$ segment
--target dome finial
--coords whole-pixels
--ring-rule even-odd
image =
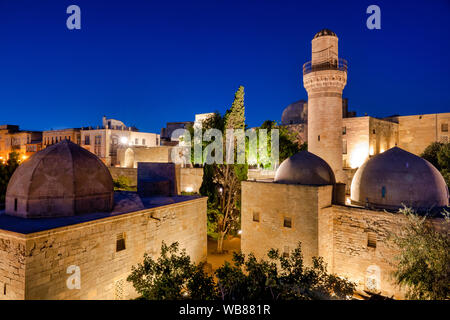
[[[328,29],[324,28],[326,29],[323,29],[316,33],[313,39],[323,36],[332,36],[337,37],[337,36],[332,30]]]

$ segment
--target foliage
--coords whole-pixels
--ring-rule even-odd
[[[436,226],[424,217],[419,216],[412,210],[406,207],[400,210],[406,217],[407,223],[400,233],[391,235],[392,242],[401,250],[397,257],[398,263],[394,276],[396,283],[407,288],[407,297],[411,299],[430,300],[450,300],[450,240],[448,230],[450,220],[448,211],[443,212],[444,218],[441,226]]]
[[[200,188],[200,194],[208,197],[208,233],[218,240],[217,252],[223,252],[223,241],[226,235],[230,233],[236,233],[240,226],[240,182],[247,179],[248,168],[247,164],[234,164],[226,163],[222,164],[205,164],[202,184]],[[230,109],[225,114],[222,118],[218,113],[206,120],[203,124],[203,129],[215,128],[222,131],[224,135],[223,141],[226,141],[226,129],[245,129],[244,87],[240,86],[235,95],[234,101]]]
[[[430,162],[434,166],[440,170],[440,168],[437,155],[441,148],[443,144],[439,142],[434,142],[427,146],[421,155],[421,157],[425,159]]]
[[[271,129],[279,129],[279,158],[278,163],[282,162],[286,159],[303,150],[307,150],[307,143],[300,145],[296,142],[296,138],[294,134],[288,130],[288,128],[284,126],[278,126],[276,121],[270,120],[265,120],[259,129],[267,129],[268,145],[267,143],[268,152],[267,152],[269,159],[259,159],[258,164],[265,163],[264,168],[273,168],[274,163],[273,165],[270,161],[271,153],[270,155],[271,145]]]
[[[4,203],[6,194],[7,188],[8,183],[14,172],[19,165],[19,156],[17,153],[13,152],[9,154],[9,159],[5,162],[7,163],[0,163],[0,203]]]
[[[355,284],[333,274],[327,274],[326,266],[322,259],[314,257],[311,267],[305,267],[300,244],[287,257],[279,254],[278,250],[272,249],[268,252],[269,261],[263,260],[257,261],[253,254],[248,254],[247,260],[243,254],[234,253],[233,265],[227,262],[216,271],[218,292],[221,300],[246,300],[250,299],[273,300],[307,300],[330,299],[346,299],[354,293]]]
[[[433,142],[427,147],[421,155],[421,157],[427,160],[435,166],[440,172],[444,178],[448,187],[450,187],[450,143]]]
[[[135,188],[131,186],[131,179],[126,176],[119,176],[117,179],[113,180],[114,189],[117,190],[122,190],[131,191],[135,190]]]
[[[215,296],[214,280],[203,271],[203,264],[197,264],[191,263],[190,259],[185,250],[179,251],[178,243],[176,242],[168,246],[163,242],[161,248],[161,255],[156,261],[152,259],[150,255],[145,254],[143,263],[133,266],[131,274],[128,276],[127,281],[131,282],[136,290],[144,299],[153,300],[177,300],[186,298],[208,300]]]
[[[202,263],[197,265],[191,262],[184,250],[179,252],[178,243],[174,243],[169,246],[163,243],[161,249],[161,255],[156,261],[146,254],[143,263],[133,268],[131,275],[127,278],[133,285],[137,292],[141,294],[144,299],[168,300],[191,299],[211,300],[215,299],[222,300],[305,300],[328,299],[346,299],[352,295],[355,289],[355,284],[333,274],[327,274],[325,262],[320,258],[313,258],[313,266],[305,267],[300,245],[290,253],[289,257],[281,256],[277,250],[271,249],[268,253],[269,260],[257,260],[251,253],[247,258],[242,254],[234,254],[233,265],[227,262],[216,270],[217,282],[214,282],[213,277],[206,274]]]

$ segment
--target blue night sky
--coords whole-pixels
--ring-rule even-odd
[[[0,124],[19,124],[21,128],[39,130],[100,125],[102,115],[122,120],[144,131],[159,132],[166,122],[193,120],[195,114],[229,109],[239,84],[245,86],[246,117],[248,126],[257,126],[267,119],[280,120],[283,108],[293,101],[308,98],[302,84],[301,65],[310,59],[312,38],[319,29],[328,28],[338,33],[340,56],[349,60],[348,82],[343,97],[348,97],[350,108],[361,115],[381,116],[450,112],[450,0],[418,1],[360,1],[212,0],[205,1],[189,0],[180,1],[108,0],[0,0]],[[366,25],[366,7],[375,3],[381,7],[381,30],[367,30]],[[71,3],[81,7],[81,30],[67,30],[66,25],[66,9]]]

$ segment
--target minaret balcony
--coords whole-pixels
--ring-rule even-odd
[[[309,74],[309,73],[318,71],[329,70],[337,70],[347,72],[347,68],[348,64],[346,60],[342,58],[338,58],[338,59],[329,60],[318,63],[316,63],[312,64],[312,60],[307,62],[303,65],[303,75]]]

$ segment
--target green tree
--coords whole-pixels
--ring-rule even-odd
[[[406,219],[406,224],[400,232],[391,234],[391,241],[399,248],[400,252],[396,258],[398,262],[394,275],[396,282],[407,289],[407,297],[411,299],[428,300],[446,300],[450,299],[450,251],[449,224],[450,220],[448,211],[443,212],[442,226],[437,226],[433,224],[423,216],[419,216],[411,208],[404,208],[398,211],[405,215]]]
[[[216,270],[217,282],[217,290],[222,300],[306,300],[333,299],[346,299],[352,295],[355,289],[355,284],[333,274],[328,274],[322,258],[313,258],[311,267],[304,266],[304,262],[300,244],[287,256],[279,254],[278,250],[272,249],[268,252],[268,260],[257,260],[253,254],[249,254],[247,258],[242,254],[234,253],[233,264],[226,262],[223,266]]]
[[[159,258],[155,260],[148,254],[144,254],[144,260],[142,263],[132,267],[132,271],[126,280],[132,283],[137,292],[145,299],[152,300],[167,300],[194,299],[209,300],[215,298],[214,280],[203,271],[204,263],[196,264],[192,263],[184,248],[180,253],[177,241],[168,246],[163,242],[161,248],[161,254]]]
[[[444,178],[448,187],[450,188],[450,143],[442,144],[442,145],[440,149],[437,153],[437,157],[439,168],[440,166],[440,171]]]
[[[267,146],[268,150],[267,154],[269,158],[269,162],[267,159],[259,159],[259,163],[266,162],[265,168],[273,168],[273,165],[270,160],[272,155],[270,153],[271,149],[271,130],[275,129],[279,129],[279,156],[278,163],[282,162],[286,159],[299,152],[303,150],[307,150],[307,144],[305,143],[299,145],[296,141],[295,135],[288,130],[285,126],[278,126],[276,121],[270,120],[265,120],[259,129],[267,129],[268,144]]]
[[[248,168],[247,164],[237,164],[225,163],[223,164],[208,164],[204,165],[204,172],[202,185],[200,188],[200,194],[208,196],[208,230],[210,235],[214,236],[217,240],[217,253],[223,253],[223,242],[227,234],[234,232],[239,229],[240,223],[240,191],[241,189],[240,182],[247,179]],[[223,141],[226,142],[226,129],[245,129],[244,87],[240,86],[236,93],[231,108],[227,110],[223,118],[217,114],[206,121],[203,125],[204,129],[214,128],[222,131],[223,135]],[[226,149],[224,144],[224,151]],[[237,158],[235,153],[235,159]]]
[[[421,157],[427,160],[437,168],[445,179],[447,186],[450,186],[450,143],[433,142],[427,147],[421,155]]]
[[[17,153],[13,152],[9,154],[9,157],[6,163],[0,163],[0,204],[5,202],[5,199],[7,188],[8,183],[14,172],[19,165],[19,156]]]
[[[438,161],[438,157],[437,155],[440,149],[441,149],[442,143],[438,142],[434,142],[427,146],[421,155],[421,157],[425,159],[435,166],[440,171],[440,167]]]

